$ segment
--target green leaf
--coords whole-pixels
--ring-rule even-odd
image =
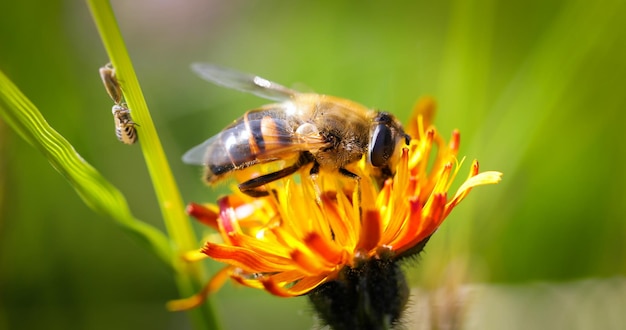
[[[112,219],[123,229],[151,250],[168,265],[172,265],[172,253],[169,240],[164,234],[151,226],[134,218],[122,193],[109,182],[95,169],[81,157],[67,140],[50,126],[40,112],[20,90],[0,71],[0,115],[20,136],[44,155],[55,169],[66,178],[84,202],[93,210]]]

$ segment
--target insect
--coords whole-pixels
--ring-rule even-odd
[[[130,112],[125,103],[122,103],[123,96],[121,87],[116,77],[115,70],[110,62],[99,69],[100,76],[107,92],[115,104],[112,109],[115,124],[116,134],[119,141],[126,144],[134,144],[138,139],[138,138],[135,126],[140,126],[132,120]]]
[[[136,131],[135,126],[139,126],[131,119],[130,111],[125,104],[117,104],[113,106],[112,111],[115,123],[116,133],[118,140],[126,144],[134,144],[138,139]]]
[[[120,104],[122,100],[122,93],[120,85],[117,79],[115,74],[115,70],[111,63],[107,63],[107,64],[99,69],[100,76],[107,92],[115,104]]]
[[[192,70],[202,78],[218,85],[254,94],[261,97],[279,102],[248,111],[221,132],[185,153],[182,160],[186,163],[206,166],[205,180],[212,185],[237,172],[255,165],[281,161],[285,164],[276,171],[262,174],[238,184],[241,191],[253,197],[264,196],[268,194],[263,185],[292,174],[304,166],[313,163],[309,174],[317,175],[321,169],[327,171],[337,171],[344,176],[358,180],[358,175],[346,169],[346,166],[359,160],[366,154],[368,162],[376,171],[379,184],[393,175],[393,163],[398,156],[402,144],[408,144],[410,140],[397,119],[391,113],[372,110],[350,100],[332,96],[308,93],[300,93],[258,76],[239,72],[211,64],[197,63],[192,65]]]

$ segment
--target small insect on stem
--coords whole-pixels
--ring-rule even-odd
[[[133,144],[138,140],[138,136],[135,127],[140,125],[135,123],[132,119],[130,112],[125,103],[122,103],[123,97],[121,86],[117,79],[115,70],[111,63],[108,63],[99,69],[100,75],[106,91],[115,104],[112,109],[112,113],[114,118],[117,139],[125,144]]]
[[[117,104],[113,106],[112,111],[114,118],[116,130],[116,135],[119,141],[128,144],[134,144],[138,139],[135,127],[139,125],[132,121],[130,111],[125,104]]]

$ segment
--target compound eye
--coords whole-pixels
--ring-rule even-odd
[[[395,141],[393,137],[393,133],[389,126],[382,124],[378,124],[375,128],[372,135],[369,148],[369,152],[370,160],[371,164],[375,167],[381,167],[386,165],[389,159],[392,155],[395,147]]]

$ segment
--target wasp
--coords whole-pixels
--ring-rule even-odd
[[[99,69],[100,76],[107,92],[115,104],[112,109],[115,124],[116,134],[119,141],[126,144],[134,144],[138,139],[137,133],[135,127],[136,126],[140,126],[132,120],[130,112],[125,103],[122,103],[123,96],[121,87],[116,77],[115,70],[110,62]]]
[[[263,174],[238,184],[241,191],[253,197],[265,196],[269,193],[261,186],[294,173],[304,166],[311,164],[310,175],[317,175],[321,170],[337,172],[349,178],[360,179],[358,175],[348,170],[346,166],[356,162],[366,155],[368,163],[375,171],[379,184],[393,175],[395,163],[403,146],[409,144],[410,138],[404,131],[399,121],[390,113],[371,109],[347,99],[327,95],[298,92],[261,77],[210,64],[198,63],[192,65],[192,70],[202,78],[215,84],[249,93],[278,102],[248,111],[216,135],[185,153],[182,160],[186,163],[205,166],[205,179],[207,183],[214,184],[244,169],[261,164],[283,161],[278,170]]]

